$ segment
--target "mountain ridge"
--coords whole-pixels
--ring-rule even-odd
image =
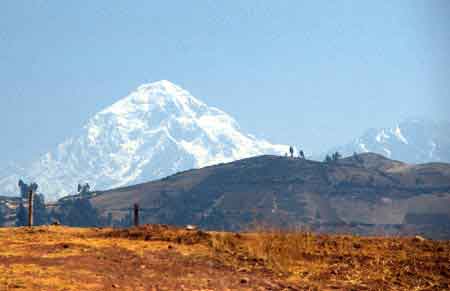
[[[74,193],[78,183],[89,182],[94,189],[105,189],[157,179],[179,171],[266,153],[283,153],[287,151],[287,146],[273,144],[241,132],[238,123],[230,116],[217,108],[208,106],[180,87],[166,80],[141,85],[128,95],[96,114],[88,120],[80,136],[70,137],[36,161],[24,167],[26,170],[13,173],[0,179],[0,191],[4,194],[14,195],[17,191],[17,183],[19,179],[32,180],[38,183],[41,191],[51,200]]]
[[[424,119],[410,118],[397,123],[393,127],[375,128],[371,128],[365,131],[361,136],[356,138],[349,143],[341,146],[337,146],[328,151],[330,153],[337,151],[345,155],[352,155],[354,152],[359,153],[372,152],[381,154],[391,158],[414,164],[419,164],[429,162],[450,162],[450,122],[444,121],[435,121]]]
[[[111,214],[116,219],[122,219],[135,202],[147,210],[141,218],[143,223],[158,223],[182,225],[193,224],[209,229],[242,230],[255,221],[277,227],[330,227],[329,231],[343,231],[342,227],[356,226],[353,232],[373,235],[377,225],[388,225],[387,232],[400,232],[426,225],[427,219],[440,220],[431,225],[427,231],[432,232],[434,237],[438,237],[442,226],[450,220],[450,164],[442,163],[432,163],[413,165],[391,160],[377,154],[365,153],[328,163],[287,157],[268,155],[248,158],[232,162],[182,172],[156,181],[100,192],[90,198],[91,203],[105,217]],[[443,232],[444,237],[450,237],[448,233]],[[359,230],[360,225],[368,228]]]
[[[267,141],[242,132],[236,120],[218,108],[207,105],[182,88],[166,80],[143,84],[126,96],[95,114],[86,122],[80,133],[66,139],[55,148],[34,161],[20,166],[10,165],[0,169],[0,194],[13,196],[18,194],[17,183],[19,179],[38,183],[41,190],[50,201],[71,194],[76,194],[76,184],[89,182],[93,189],[102,190],[154,180],[183,170],[221,163],[264,154],[285,154],[290,148],[286,145],[273,144]],[[418,119],[411,119],[399,123],[390,128],[370,129],[347,145],[335,147],[329,152],[338,151],[345,156],[363,152],[375,152],[392,158],[410,163],[421,163],[430,161],[443,162],[450,162],[450,123],[429,121]],[[322,160],[321,156],[307,153],[307,156]]]

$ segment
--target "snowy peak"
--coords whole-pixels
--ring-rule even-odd
[[[411,119],[397,124],[391,128],[371,129],[367,130],[363,135],[345,146],[336,149],[346,155],[350,155],[354,152],[373,152],[378,153],[393,159],[405,161],[411,163],[442,162],[450,162],[450,122],[435,122],[427,120]]]
[[[397,124],[394,128],[377,130],[378,132],[375,138],[378,143],[389,143],[389,142],[392,138],[396,139],[400,142],[405,144],[409,144],[408,143],[407,139],[403,136],[402,131],[400,127],[401,126]]]
[[[161,178],[179,171],[225,162],[262,154],[280,154],[287,151],[287,146],[272,144],[248,134],[242,133],[236,121],[223,111],[205,104],[180,87],[166,80],[142,85],[125,97],[96,114],[88,120],[79,136],[71,137],[30,165],[25,166],[26,171],[15,173],[0,178],[0,193],[14,194],[18,177],[37,182],[43,192],[52,200],[68,194],[73,194],[77,184],[88,182],[95,189],[109,189]]]
[[[194,113],[191,108],[204,108],[207,106],[195,98],[188,92],[180,87],[166,80],[156,82],[142,85],[128,96],[102,111],[100,114],[108,113],[112,113],[120,115],[138,111],[147,112],[157,109],[164,110],[171,110],[176,109],[177,112]]]
[[[405,144],[408,144],[408,142],[406,138],[404,137],[400,128],[398,124],[393,131],[392,129],[391,132],[392,133],[393,133],[396,138],[401,142]]]

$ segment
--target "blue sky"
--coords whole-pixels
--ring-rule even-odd
[[[408,116],[420,116],[437,119],[450,119],[450,1],[277,1],[5,1],[0,2],[0,131],[3,137],[0,146],[0,161],[30,159],[50,149],[67,137],[73,135],[91,115],[124,96],[142,83],[165,79],[180,85],[208,104],[221,108],[236,118],[244,130],[278,143],[291,143],[311,151],[320,151],[348,141],[368,128],[390,125]]]

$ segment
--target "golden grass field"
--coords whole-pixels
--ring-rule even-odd
[[[342,235],[319,235],[297,231],[257,231],[246,233],[237,233],[190,231],[162,225],[147,225],[137,228],[126,229],[96,228],[74,228],[59,226],[47,226],[28,228],[0,228],[0,290],[450,290],[450,242],[425,240],[421,238],[371,238]]]

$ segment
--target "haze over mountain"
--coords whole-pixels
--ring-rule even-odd
[[[355,139],[346,145],[335,148],[329,152],[339,151],[345,156],[353,154],[355,152],[360,153],[371,152],[378,153],[392,159],[410,163],[445,162],[450,162],[450,122],[443,121],[439,122],[423,119],[407,119],[390,128],[368,129],[362,136]]]
[[[189,92],[170,82],[164,80],[140,86],[124,98],[90,118],[80,135],[68,138],[54,149],[23,168],[13,167],[0,171],[3,175],[0,179],[0,193],[4,195],[18,195],[17,181],[21,179],[38,182],[40,189],[50,201],[69,194],[74,194],[78,183],[88,182],[95,189],[109,189],[161,178],[179,171],[211,165],[263,154],[281,154],[288,150],[287,146],[273,144],[242,132],[234,119],[223,111],[209,106],[192,96]]]

